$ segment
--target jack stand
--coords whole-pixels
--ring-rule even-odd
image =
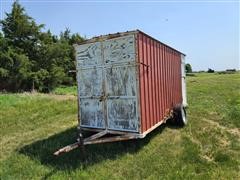
[[[79,147],[81,151],[81,152],[83,155],[84,158],[86,153],[85,151],[84,140],[81,128],[79,125],[77,128],[78,132],[78,136],[77,141],[79,143]]]

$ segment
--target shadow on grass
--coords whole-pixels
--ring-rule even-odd
[[[61,155],[56,157],[53,154],[55,151],[64,146],[76,142],[76,128],[71,128],[65,131],[42,140],[37,141],[29,145],[22,147],[19,151],[19,153],[28,156],[32,159],[40,161],[44,165],[51,166],[55,168],[55,170],[69,170],[81,167],[81,168],[85,169],[87,167],[99,162],[103,161],[107,159],[115,159],[127,153],[135,153],[143,147],[155,136],[163,131],[166,127],[173,128],[178,128],[168,123],[162,125],[150,133],[144,139],[140,139],[125,141],[109,143],[102,144],[88,145],[85,148],[85,156],[81,153],[80,149],[76,149],[70,152]]]

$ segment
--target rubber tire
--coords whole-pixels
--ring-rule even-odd
[[[186,110],[184,106],[180,104],[179,104],[175,106],[173,110],[174,111],[173,115],[174,123],[179,126],[183,127],[183,126],[187,125],[187,121]]]

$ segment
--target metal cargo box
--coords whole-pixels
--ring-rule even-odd
[[[174,107],[180,104],[184,108],[187,104],[186,99],[184,54],[168,46],[140,31],[136,30],[122,33],[111,34],[90,39],[79,45],[75,45],[76,57],[76,65],[78,92],[79,124],[80,137],[81,137],[81,130],[86,130],[98,132],[98,133],[84,140],[81,144],[89,144],[107,142],[138,138],[143,138],[147,134],[171,117],[173,113]],[[107,134],[118,134],[118,136],[103,138]],[[74,147],[78,146],[81,142],[77,142]],[[78,141],[82,139],[78,138]]]

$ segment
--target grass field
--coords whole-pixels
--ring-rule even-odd
[[[52,154],[56,149],[75,141],[76,134],[77,114],[77,109],[76,98],[73,91],[62,88],[61,92],[55,94],[67,94],[69,95],[41,94],[0,94],[0,145],[1,149],[0,154],[0,179],[73,179],[77,178],[96,179],[158,179],[240,179],[240,78],[240,74],[228,74],[224,75],[214,74],[197,74],[196,76],[188,77],[187,82],[188,99],[189,107],[187,111],[189,123],[185,128],[178,128],[168,124],[163,125],[141,140],[136,140],[106,144],[92,145],[86,147],[86,158],[83,157],[78,149],[55,158]]]
[[[71,87],[61,86],[63,87],[59,87],[55,89],[52,93],[59,95],[73,95],[77,96],[77,86],[69,86]]]

